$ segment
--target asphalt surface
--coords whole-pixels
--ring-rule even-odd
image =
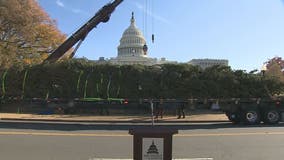
[[[29,122],[0,121],[0,159],[7,160],[14,160],[18,159],[25,160],[92,160],[99,158],[132,159],[132,136],[128,134],[128,130],[132,128],[138,128],[147,126],[150,124],[106,124],[84,123],[80,124],[66,123],[51,123]],[[211,158],[218,160],[272,160],[283,159],[284,155],[284,123],[274,126],[261,125],[253,126],[233,125],[229,123],[192,123],[190,124],[161,124],[165,127],[179,129],[179,133],[173,139],[173,154],[174,158]]]

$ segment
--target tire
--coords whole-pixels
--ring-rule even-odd
[[[280,121],[281,117],[281,115],[277,110],[271,109],[273,110],[269,110],[265,112],[263,116],[264,116],[263,119],[264,123],[269,124],[276,124]]]
[[[260,115],[259,111],[255,109],[250,109],[252,110],[247,110],[243,111],[242,118],[243,122],[246,124],[252,125],[259,124],[260,122]]]
[[[227,116],[230,121],[234,124],[239,124],[241,120],[240,115],[237,113],[226,113]]]

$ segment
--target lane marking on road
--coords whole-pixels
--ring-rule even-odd
[[[1,132],[0,131],[0,135],[23,135],[42,136],[70,136],[89,137],[131,137],[133,136],[126,133],[117,133],[119,134],[112,133],[114,134],[106,133],[69,133],[63,132],[65,133],[55,132],[34,132],[7,131]],[[244,136],[263,135],[284,135],[284,132],[245,132],[241,133],[191,133],[193,134],[187,133],[183,133],[175,135],[173,136],[176,137],[208,137],[227,136]]]
[[[93,137],[129,137],[132,135],[124,134],[113,134],[99,133],[101,134],[93,133],[66,133],[50,132],[10,132],[6,131],[8,132],[0,132],[0,135],[26,135],[43,136],[72,136]]]
[[[187,134],[178,134],[173,136],[180,137],[205,137],[222,136],[244,136],[261,135],[284,135],[284,132],[246,132],[240,133],[242,132],[237,133],[238,132],[234,133],[203,133]]]
[[[185,158],[183,159],[172,159],[175,160],[213,160],[213,158]]]
[[[182,158],[176,159],[173,158],[173,160],[213,160],[213,158],[184,158],[180,159]],[[92,158],[88,160],[134,160],[132,159],[120,159],[106,158]]]

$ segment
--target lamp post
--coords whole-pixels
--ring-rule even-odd
[[[140,83],[138,83],[138,87],[139,99],[139,105],[143,104],[142,103],[142,96],[141,98],[142,94],[141,95],[142,91],[142,87]]]

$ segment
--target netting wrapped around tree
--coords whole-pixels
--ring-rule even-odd
[[[266,97],[283,92],[284,88],[282,83],[278,79],[266,77],[259,73],[247,73],[241,70],[233,71],[230,67],[216,66],[203,70],[197,67],[186,64],[167,64],[154,66],[130,65],[120,66],[105,64],[107,65],[99,65],[91,62],[74,59],[60,63],[52,64],[38,65],[21,69],[17,69],[16,67],[0,71],[1,81],[1,97],[42,98],[61,98],[65,99],[80,98],[155,98],[163,97],[166,98],[228,98],[236,97],[240,98],[261,97]]]

